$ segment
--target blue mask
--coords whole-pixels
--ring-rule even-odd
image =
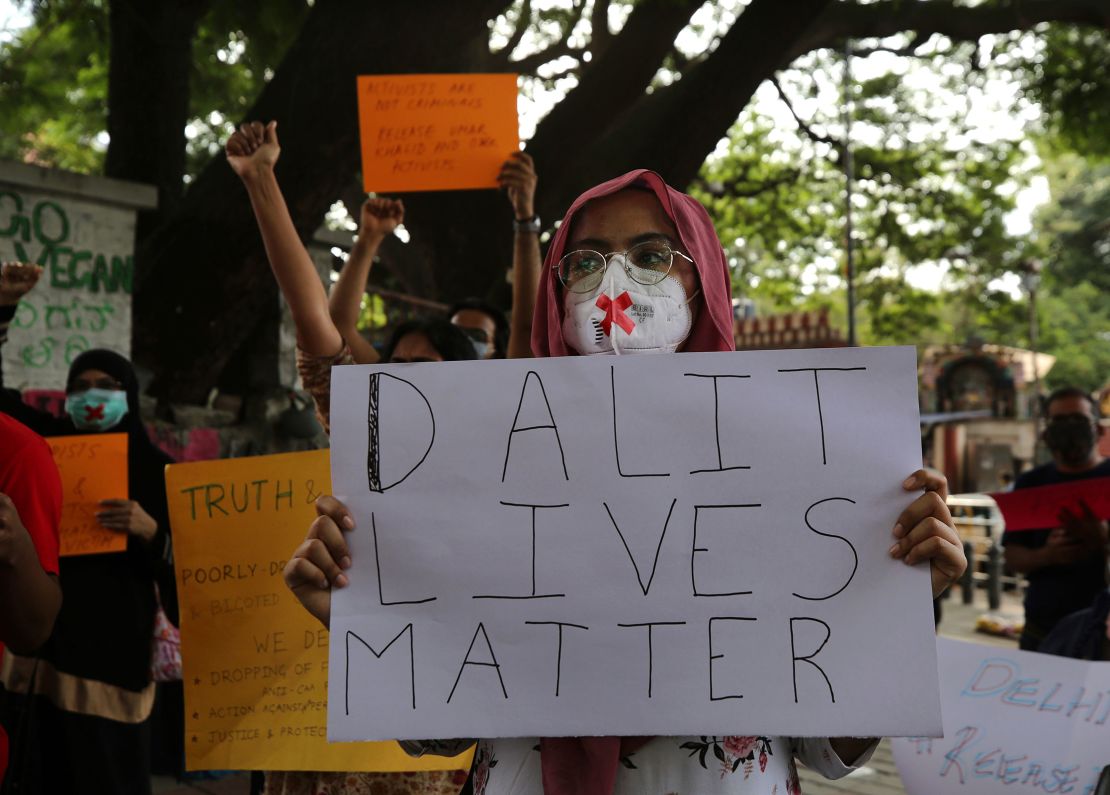
[[[476,340],[471,337],[470,341],[478,359],[485,359],[489,351],[490,347],[490,343]]]
[[[128,412],[127,393],[122,390],[109,390],[95,388],[72,394],[67,396],[65,406],[67,412],[76,427],[84,431],[104,431],[117,425]]]

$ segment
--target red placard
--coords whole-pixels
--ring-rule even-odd
[[[1080,502],[1084,503],[1100,519],[1110,519],[1110,478],[1102,477],[1067,483],[990,494],[997,503],[1004,517],[1007,532],[1060,527],[1059,513],[1063,508],[1081,517],[1083,512]]]

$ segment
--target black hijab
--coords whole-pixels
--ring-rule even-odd
[[[130,361],[118,353],[103,349],[94,349],[81,354],[72,362],[67,379],[66,390],[78,376],[89,370],[100,370],[120,383],[127,395],[128,411],[117,425],[104,431],[108,433],[126,433],[128,437],[128,462],[129,498],[138,502],[158,523],[160,528],[168,527],[168,509],[166,503],[164,467],[173,460],[152,443],[141,419],[138,378]],[[67,416],[73,433],[89,433],[77,429]]]
[[[154,582],[159,582],[167,612],[176,613],[170,560],[169,521],[163,469],[173,460],[152,443],[141,420],[138,379],[129,360],[113,351],[97,349],[83,353],[72,362],[67,379],[67,388],[82,373],[98,369],[119,382],[127,395],[128,411],[117,425],[103,432],[128,434],[128,498],[135,501],[157,522],[158,530],[153,540],[147,543],[131,535],[126,552],[61,558],[60,570],[64,601],[51,639],[43,654],[58,670],[136,691],[143,689],[150,680],[150,655],[155,608]],[[77,429],[68,416],[58,423],[52,435],[90,432]]]

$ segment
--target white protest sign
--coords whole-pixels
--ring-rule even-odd
[[[915,353],[911,348],[666,355],[337,367],[332,372],[332,475],[335,494],[351,508],[358,525],[348,538],[354,565],[332,601],[328,721],[331,740],[525,736],[747,734],[926,735],[940,729],[929,577],[925,567],[911,569],[889,557],[892,524],[911,499],[900,483],[920,465]]]
[[[909,795],[986,795],[1027,792],[1091,794],[1103,766],[1110,763],[1110,662],[1091,663],[1053,656],[937,638],[944,725],[944,739],[913,738],[893,741],[894,758]]]

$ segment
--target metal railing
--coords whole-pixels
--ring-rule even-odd
[[[1001,543],[1004,522],[996,502],[986,494],[958,494],[949,496],[947,503],[952,514],[955,526],[963,542],[965,554],[968,560],[968,567],[961,581],[962,600],[966,604],[971,604],[977,587],[986,587],[990,610],[996,610],[1000,608],[1002,588],[1008,587],[1022,592],[1026,584],[1025,579],[1019,575],[1006,575]]]

